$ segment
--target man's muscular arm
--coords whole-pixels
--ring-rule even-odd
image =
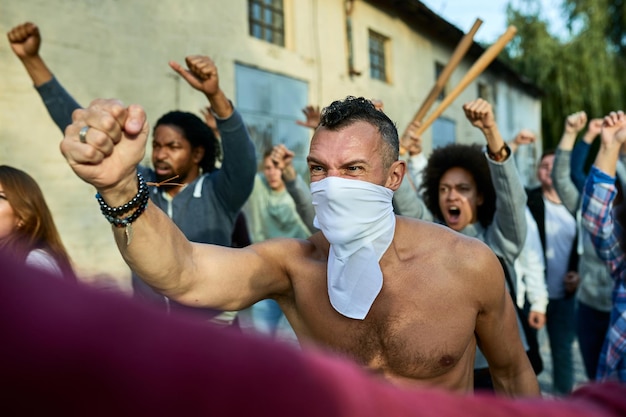
[[[132,223],[132,240],[127,234],[125,228],[113,227],[114,235],[122,256],[132,269],[149,284],[167,296],[187,305],[212,307],[224,310],[236,310],[247,306],[271,294],[280,293],[289,289],[289,280],[281,260],[284,253],[295,253],[298,248],[286,247],[290,242],[281,241],[240,249],[190,243],[175,225],[160,209],[149,203],[145,212]],[[136,166],[143,157],[149,129],[145,113],[139,105],[126,107],[116,100],[96,100],[87,109],[75,111],[73,124],[67,127],[61,149],[71,167],[80,178],[96,187],[104,200],[111,207],[121,206],[130,200],[137,192]],[[85,126],[89,126],[84,144],[79,141],[78,133]]]
[[[487,359],[495,390],[500,393],[510,396],[535,396],[540,394],[539,388],[536,376],[529,361],[520,338],[516,314],[511,297],[505,287],[502,266],[492,251],[484,246],[484,250],[474,252],[471,263],[468,267],[468,273],[472,274],[476,283],[476,292],[481,308],[477,318],[476,327],[476,333],[480,348]]]

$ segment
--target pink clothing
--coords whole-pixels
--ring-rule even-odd
[[[466,416],[626,416],[626,386],[613,383],[583,387],[566,400],[512,400],[485,394],[466,396],[432,388],[400,389],[370,375],[350,362],[318,351],[300,351],[287,346],[227,329],[220,329],[190,317],[165,314],[112,293],[102,293],[73,284],[44,277],[45,273],[18,265],[0,254],[1,271],[0,291],[3,301],[0,305],[0,351],[1,409],[3,415],[128,416],[182,416],[205,415],[236,416],[371,416]]]

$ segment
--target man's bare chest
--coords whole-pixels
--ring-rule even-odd
[[[297,315],[295,328],[300,337],[344,355],[376,372],[413,379],[429,379],[438,377],[448,372],[467,356],[468,351],[473,352],[475,345],[474,331],[476,318],[474,312],[451,307],[444,302],[425,301],[429,297],[411,296],[411,291],[405,291],[402,299],[383,290],[364,320],[356,320],[345,317],[335,311],[329,301],[325,284],[322,288],[308,288],[307,293],[314,296],[298,302]],[[435,293],[433,299],[439,298]]]

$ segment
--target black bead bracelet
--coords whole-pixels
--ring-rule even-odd
[[[138,183],[138,192],[129,202],[117,207],[112,207],[107,204],[98,192],[95,196],[100,205],[101,212],[106,217],[112,217],[117,218],[133,209],[138,207],[149,198],[149,192],[147,184],[140,173],[137,173]]]

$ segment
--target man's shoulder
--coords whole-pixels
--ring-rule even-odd
[[[446,226],[424,221],[416,221],[409,219],[406,221],[402,220],[400,225],[402,229],[396,234],[394,245],[395,252],[406,267],[420,276],[416,271],[421,271],[438,277],[440,286],[446,283],[464,291],[469,298],[477,298],[479,293],[473,291],[492,284],[492,275],[485,272],[499,267],[499,263],[492,250],[483,242],[476,238],[464,235],[453,230]]]
[[[400,243],[406,242],[412,247],[416,249],[421,248],[427,249],[431,248],[448,256],[456,257],[462,253],[472,252],[479,250],[490,250],[487,245],[478,239],[457,232],[444,225],[428,221],[408,217],[398,216],[398,225],[396,231],[396,237]]]

